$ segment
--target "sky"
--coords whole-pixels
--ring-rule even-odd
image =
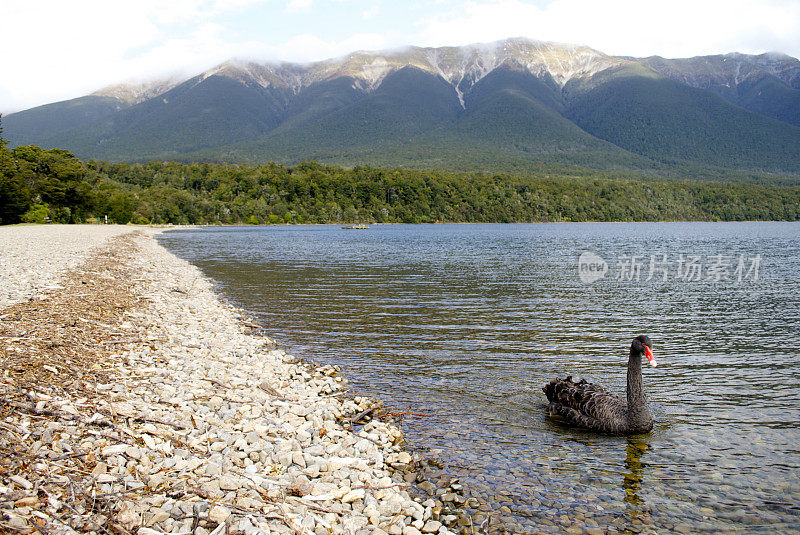
[[[0,5],[0,44],[3,56],[0,71],[0,113],[9,113],[39,105],[82,96],[112,84],[193,75],[231,58],[307,62],[345,55],[356,50],[383,50],[407,46],[452,46],[517,37],[586,45],[611,55],[682,57],[732,52],[755,53],[778,51],[800,58],[800,0],[265,0],[1,0]]]

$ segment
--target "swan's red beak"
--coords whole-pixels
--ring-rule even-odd
[[[645,355],[648,360],[650,365],[654,367],[658,365],[655,359],[652,351],[650,347],[645,345]]]

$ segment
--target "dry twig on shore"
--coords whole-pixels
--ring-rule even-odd
[[[93,453],[76,450],[83,437],[97,435],[125,442],[122,438],[96,431],[98,427],[116,429],[116,425],[97,411],[97,385],[108,383],[109,342],[123,334],[118,326],[123,321],[125,313],[136,306],[126,259],[135,253],[134,237],[126,235],[117,238],[85,262],[83,266],[67,274],[65,281],[42,298],[12,305],[0,317],[0,364],[4,373],[0,385],[0,482],[9,489],[18,489],[6,495],[31,506],[14,508],[3,528],[20,533],[40,532],[44,534],[67,527],[72,530],[101,532],[109,535],[124,531],[114,522],[110,503],[103,504],[86,492],[93,484],[89,476],[99,462]]]

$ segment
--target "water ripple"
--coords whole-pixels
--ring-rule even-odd
[[[341,364],[353,387],[403,409],[412,408],[432,416],[404,421],[407,438],[425,451],[437,450],[447,469],[487,497],[495,507],[509,507],[508,524],[516,530],[556,530],[575,524],[606,526],[611,532],[688,529],[693,532],[741,531],[798,532],[800,505],[800,432],[800,351],[794,346],[800,327],[800,225],[788,223],[672,224],[591,224],[380,226],[353,233],[333,227],[220,228],[166,233],[160,240],[172,250],[202,268],[235,303],[261,316],[269,331],[291,351],[314,360]],[[640,437],[605,437],[563,428],[546,417],[541,384],[570,372],[625,395],[626,345],[638,333],[650,334],[661,366],[644,371],[646,390],[658,423],[651,433]],[[587,249],[614,263],[625,255],[709,256],[719,254],[762,258],[758,280],[685,282],[671,274],[667,280],[617,280],[613,275],[587,286],[577,277],[577,257]]]

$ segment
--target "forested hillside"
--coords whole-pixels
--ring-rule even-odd
[[[160,162],[137,164],[81,161],[65,150],[23,146],[10,150],[0,136],[0,224],[43,222],[79,223],[107,218],[116,223],[224,224],[398,222],[411,223],[444,222],[623,221],[694,220],[800,220],[800,187],[699,182],[659,182],[587,175],[482,175],[358,166],[351,169],[306,162],[290,168],[273,163],[261,166]]]
[[[623,173],[663,177],[734,181],[750,175],[775,183],[800,182],[800,60],[782,55],[751,56],[739,54],[673,60],[609,56],[591,48],[519,38],[459,47],[419,48],[356,53],[311,64],[263,63],[232,60],[185,79],[142,86],[118,85],[80,98],[21,111],[7,116],[6,134],[11,146],[33,145],[67,150],[86,160],[141,162],[156,160],[196,161],[261,165],[273,162],[292,167],[306,160],[348,167],[362,165],[528,176],[553,171],[560,175],[582,167],[582,173]]]

